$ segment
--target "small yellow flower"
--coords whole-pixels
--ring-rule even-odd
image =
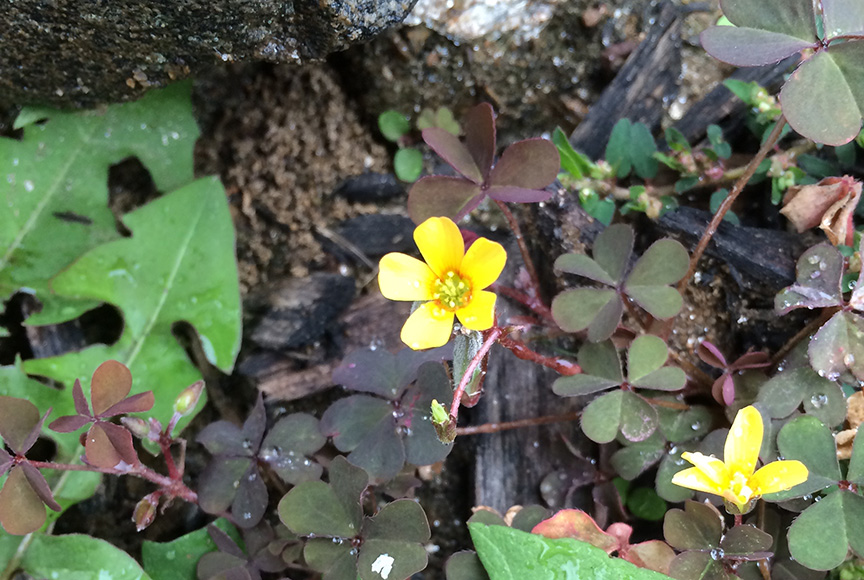
[[[760,412],[751,405],[739,410],[727,437],[724,450],[724,461],[698,453],[684,452],[681,457],[696,466],[679,472],[673,478],[671,482],[680,486],[720,496],[724,499],[730,513],[746,514],[753,506],[753,502],[764,494],[785,491],[807,480],[809,470],[798,460],[782,460],[769,463],[756,471],[756,467],[763,437],[763,422]]]
[[[437,347],[446,344],[452,332],[454,316],[468,329],[481,331],[491,328],[494,322],[495,293],[482,290],[496,281],[506,263],[506,252],[500,244],[480,237],[465,252],[463,238],[456,224],[448,218],[433,217],[426,220],[415,229],[414,239],[426,263],[401,253],[389,253],[380,260],[378,280],[380,289],[385,297],[392,300],[424,302],[409,317],[402,329],[401,340],[414,350]]]

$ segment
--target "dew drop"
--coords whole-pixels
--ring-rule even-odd
[[[817,409],[821,408],[828,403],[828,398],[826,394],[818,393],[820,394],[815,394],[810,398],[810,402],[813,407]]]

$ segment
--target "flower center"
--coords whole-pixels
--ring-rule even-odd
[[[748,484],[748,478],[744,473],[736,472],[731,479],[731,490],[735,497],[735,502],[741,504],[745,504],[754,498],[754,492]]]
[[[466,306],[470,301],[472,294],[472,290],[470,281],[459,276],[456,272],[451,270],[447,272],[445,276],[439,279],[434,282],[433,297],[440,307],[446,310],[453,312]]]

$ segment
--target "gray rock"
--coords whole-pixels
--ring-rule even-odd
[[[152,0],[124,0],[103,2],[68,0],[16,0],[6,3],[0,14],[0,103],[88,106],[136,97],[147,89],[198,73],[206,68],[224,62],[257,60],[280,63],[298,63],[325,58],[328,54],[370,38],[402,20],[417,0],[187,0],[171,2]]]
[[[355,293],[354,280],[340,275],[324,273],[315,273],[306,278],[300,279],[288,279],[263,291],[263,295],[255,298],[266,311],[263,317],[252,330],[250,338],[256,344],[264,348],[275,350],[295,348],[310,344],[322,336],[331,326],[342,312],[350,305]]]

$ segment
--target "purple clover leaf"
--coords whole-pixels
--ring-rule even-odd
[[[729,364],[719,349],[709,341],[705,340],[698,347],[697,354],[702,361],[715,368],[721,369],[723,373],[715,381],[712,386],[712,395],[717,402],[729,406],[733,404],[735,396],[735,390],[734,377],[744,370],[770,367],[770,357],[764,352],[748,352]]]
[[[108,419],[119,415],[148,411],[154,406],[154,396],[152,390],[128,397],[132,384],[132,377],[128,368],[123,364],[112,359],[101,364],[92,374],[90,394],[92,413],[82,389],[80,381],[76,379],[73,389],[73,399],[77,415],[63,416],[51,422],[48,427],[55,431],[65,433],[76,431],[89,423],[93,423],[87,433],[82,435],[82,443],[85,448],[85,456],[88,463],[94,466],[104,468],[118,468],[124,465],[136,465],[139,460],[133,446],[131,433],[124,427],[112,423]]]
[[[266,418],[263,398],[260,394],[255,406],[241,428],[227,421],[219,421],[209,425],[196,438],[214,457],[202,474],[199,492],[199,505],[208,513],[220,514],[230,509],[238,526],[250,529],[261,520],[267,507],[268,493],[259,471],[262,466],[268,466],[285,482],[295,484],[319,479],[323,468],[307,457],[320,449],[326,440],[320,433],[317,420],[312,416],[300,413],[289,415],[280,419],[265,436]]]
[[[9,474],[0,492],[0,523],[7,533],[15,535],[24,535],[37,530],[46,522],[45,504],[58,513],[62,508],[54,499],[46,480],[39,470],[27,460],[25,456],[37,439],[48,413],[41,417],[36,407],[27,400],[0,395],[0,433],[7,448],[12,451],[12,456],[0,445],[0,477]]]
[[[396,355],[380,350],[360,350],[350,354],[334,372],[334,381],[349,388],[370,393],[354,395],[338,400],[327,409],[321,419],[321,429],[340,451],[348,453],[348,461],[366,470],[374,479],[385,481],[394,478],[406,461],[414,465],[427,465],[443,460],[452,448],[452,444],[444,444],[439,440],[431,420],[431,400],[446,401],[452,399],[452,390],[444,367],[438,362],[450,354],[448,350],[418,351],[405,349]]]
[[[487,103],[481,103],[467,112],[463,124],[465,136],[464,142],[444,129],[433,127],[422,130],[423,140],[462,177],[428,176],[417,181],[409,192],[408,209],[411,218],[418,224],[431,217],[446,216],[457,222],[479,205],[486,196],[502,202],[538,202],[549,198],[551,194],[544,189],[555,180],[560,167],[560,159],[557,149],[552,142],[544,139],[527,139],[513,144],[504,151],[497,164],[493,164],[496,150],[496,134],[493,108]]]

